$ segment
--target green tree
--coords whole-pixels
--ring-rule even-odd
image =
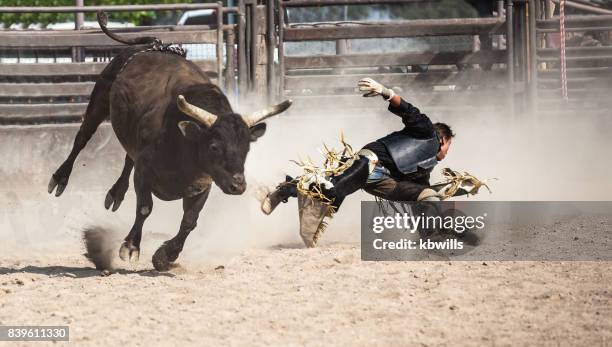
[[[39,23],[45,26],[50,23],[63,22],[74,20],[74,15],[70,13],[28,13],[22,14],[4,13],[0,15],[0,23],[4,23],[5,27],[15,23],[22,23],[26,26],[33,23]],[[109,14],[109,20],[130,22],[136,25],[150,25],[159,21],[160,19],[168,17],[168,13],[147,11],[140,11],[136,12],[115,12]],[[102,5],[125,5],[148,4],[164,4],[202,2],[214,2],[211,0],[110,0],[85,0],[85,6]],[[73,0],[1,0],[1,6],[73,6],[76,2]],[[95,20],[95,14],[86,14],[86,20]]]

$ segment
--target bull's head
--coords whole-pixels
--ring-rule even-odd
[[[206,172],[210,174],[218,186],[227,194],[242,194],[246,188],[246,182],[244,176],[244,163],[250,147],[250,142],[254,142],[266,132],[266,125],[263,121],[288,109],[292,102],[288,100],[249,115],[241,115],[233,113],[221,115],[216,115],[209,112],[188,102],[182,94],[177,97],[177,108],[195,121],[179,121],[178,127],[185,138],[197,146],[199,166],[206,167]]]

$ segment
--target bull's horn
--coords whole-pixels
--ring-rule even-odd
[[[217,116],[187,102],[183,95],[179,95],[177,99],[177,105],[180,110],[187,115],[203,124],[207,127],[211,127],[215,122],[217,120]]]
[[[243,116],[244,122],[250,127],[251,127],[265,120],[266,119],[283,112],[289,108],[292,104],[292,100],[286,100],[281,103],[253,113],[252,114]]]

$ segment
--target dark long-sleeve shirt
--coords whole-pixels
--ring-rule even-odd
[[[396,107],[390,104],[388,110],[393,113],[402,118],[402,121],[405,127],[400,132],[412,137],[420,139],[428,139],[435,135],[435,130],[431,121],[425,114],[421,113],[419,109],[402,99],[400,105]],[[428,184],[431,170],[426,170],[419,168],[417,172],[406,175],[402,174],[398,169],[386,147],[383,143],[377,140],[363,147],[372,151],[378,156],[379,163],[390,171],[392,178],[399,180],[408,180]]]

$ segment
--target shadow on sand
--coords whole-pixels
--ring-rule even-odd
[[[303,249],[305,250],[310,249],[301,242],[287,242],[289,243],[284,243],[273,245],[266,247],[266,249],[271,250],[296,249]],[[324,242],[312,248],[330,247],[333,248],[360,247],[360,244],[355,242],[338,242],[332,241],[334,242]]]
[[[26,266],[19,268],[12,268],[0,267],[0,275],[23,273],[45,275],[51,277],[87,278],[92,277],[98,277],[103,276],[103,272],[94,268],[90,267],[48,266]],[[130,275],[134,274],[147,277],[175,277],[175,275],[171,273],[161,272],[154,270],[134,270],[116,269],[109,272],[113,275]]]
[[[302,249],[306,248],[303,243],[286,243],[284,244],[278,244],[266,247],[266,249],[271,250],[293,249]]]

